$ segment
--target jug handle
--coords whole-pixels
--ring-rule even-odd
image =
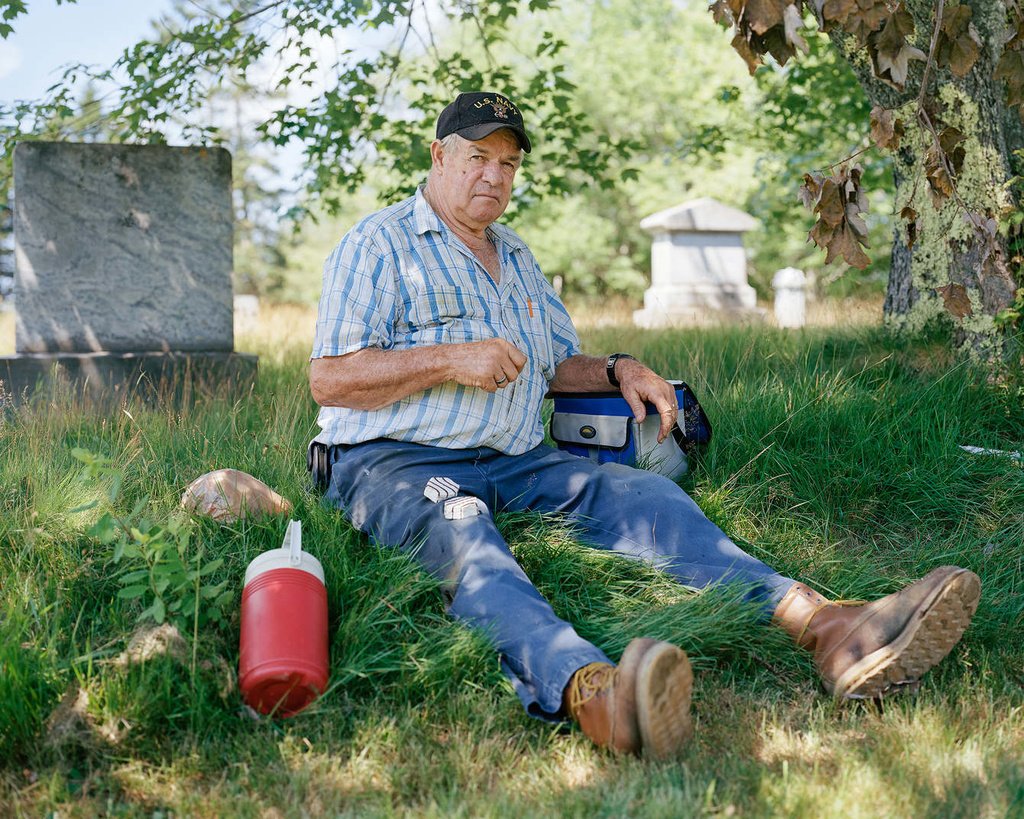
[[[301,563],[302,559],[301,538],[301,521],[293,519],[289,521],[285,536],[286,547],[289,549],[289,562],[291,566],[298,567]]]

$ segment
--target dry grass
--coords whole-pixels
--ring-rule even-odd
[[[279,362],[284,356],[298,348],[305,347],[307,354],[312,346],[316,312],[315,305],[265,305],[257,316],[235,315],[235,348],[241,352],[250,352],[270,357]],[[871,326],[881,323],[881,300],[811,300],[807,306],[807,325],[823,327],[836,326]],[[574,321],[581,330],[633,326],[632,315],[637,306],[633,301],[623,299],[597,300],[570,299],[568,305]],[[13,312],[0,312],[0,355],[12,355],[15,351],[15,318]],[[763,305],[765,326],[776,326],[770,305]]]
[[[815,327],[858,328],[879,326],[882,321],[882,297],[872,299],[818,299],[808,300],[805,311],[806,327]],[[579,298],[569,298],[566,304],[578,328],[582,331],[615,327],[633,327],[633,312],[640,306],[631,300],[619,299],[600,300]],[[748,319],[748,323],[773,328],[777,327],[771,302],[763,302],[758,305],[759,317]],[[709,312],[703,320],[681,325],[679,329],[697,325],[712,327],[723,323],[721,316]]]
[[[13,355],[15,352],[15,318],[13,312],[8,311],[4,311],[0,313],[0,355]]]

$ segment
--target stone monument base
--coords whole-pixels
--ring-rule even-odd
[[[760,322],[765,319],[767,311],[762,307],[746,308],[717,308],[692,306],[688,308],[681,308],[668,312],[660,310],[640,309],[634,311],[633,318],[635,326],[642,329],[666,329],[679,327],[710,326],[722,324],[738,324]]]
[[[227,352],[162,352],[102,353],[30,353],[0,357],[0,398],[18,404],[26,403],[33,395],[72,395],[91,404],[119,404],[130,398],[146,400],[190,400],[197,395],[218,393],[235,399],[247,392],[257,379],[258,357],[250,354]]]
[[[702,283],[695,283],[684,286],[654,285],[644,292],[644,308],[634,312],[634,323],[638,328],[649,329],[682,326],[704,325],[723,322],[731,323],[761,320],[767,311],[758,307],[755,289],[747,284],[719,282],[713,285]]]

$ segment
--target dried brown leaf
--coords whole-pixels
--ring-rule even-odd
[[[942,27],[938,34],[936,45],[936,62],[940,67],[947,66],[958,76],[962,77],[966,75],[977,61],[980,51],[981,41],[971,21],[972,11],[969,6],[963,4],[945,9]]]
[[[855,203],[849,202],[846,206],[846,219],[847,223],[853,231],[856,237],[866,246],[870,246],[867,241],[868,229],[865,221],[861,216]]]
[[[760,55],[755,53],[747,39],[742,33],[737,33],[731,42],[732,47],[744,60],[747,64],[750,75],[753,76],[756,71],[762,64]]]
[[[856,0],[826,0],[819,8],[819,14],[826,23],[844,24],[851,13],[857,10],[858,5]]]
[[[947,200],[953,195],[953,183],[942,161],[941,152],[934,146],[926,152],[924,159],[925,174],[929,187],[929,192],[936,210],[940,209]]]
[[[843,222],[846,214],[842,191],[834,178],[824,180],[821,193],[814,211],[827,224],[833,227],[837,226]]]
[[[965,289],[962,285],[956,283],[952,283],[943,287],[936,288],[936,292],[943,297],[945,309],[952,315],[957,318],[962,318],[973,315],[973,309],[969,298]]]
[[[880,150],[888,148],[894,136],[893,116],[891,111],[880,106],[874,106],[870,113],[870,125],[871,139]]]
[[[734,21],[728,5],[724,0],[715,0],[709,7],[715,22],[724,25],[732,25]]]
[[[866,42],[875,75],[901,89],[905,86],[911,59],[924,61],[927,57],[921,50],[909,45],[908,39],[914,32],[913,19],[901,2],[879,32],[871,35]]]
[[[819,247],[823,249],[827,249],[833,237],[835,229],[829,226],[825,222],[818,220],[808,233],[808,237]]]
[[[809,48],[806,42],[798,32],[803,26],[803,20],[798,7],[795,3],[787,6],[784,15],[784,36],[787,43],[793,48],[802,51],[805,55],[809,54]]]
[[[848,15],[844,28],[855,37],[858,44],[864,47],[872,33],[879,31],[891,16],[892,12],[885,0],[857,0],[855,7]]]
[[[814,211],[817,202],[820,195],[823,182],[823,177],[819,174],[805,174],[803,175],[804,183],[800,188],[798,194],[801,201],[808,210]]]
[[[1007,107],[1012,107],[1024,105],[1024,51],[1017,49],[1012,49],[1008,46],[1001,56],[996,70],[993,76],[997,80],[1001,79],[1006,81],[1008,86]]]
[[[784,0],[747,0],[742,15],[742,19],[755,34],[762,35],[776,26],[782,26],[787,3]]]
[[[870,264],[870,260],[864,252],[857,237],[844,225],[836,229],[828,243],[825,264],[829,264],[840,256],[850,265],[862,270]]]

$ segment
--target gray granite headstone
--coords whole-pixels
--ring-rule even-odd
[[[66,352],[225,351],[233,350],[231,157],[225,149],[27,142],[17,145],[14,158],[16,263],[16,350],[20,353]]]
[[[17,145],[14,155],[15,302],[16,308],[15,356],[0,357],[0,389],[17,400],[43,386],[63,384],[102,401],[134,394],[190,396],[198,390],[220,393],[247,389],[256,379],[257,357],[233,352],[233,215],[230,153],[219,148],[28,142]]]

